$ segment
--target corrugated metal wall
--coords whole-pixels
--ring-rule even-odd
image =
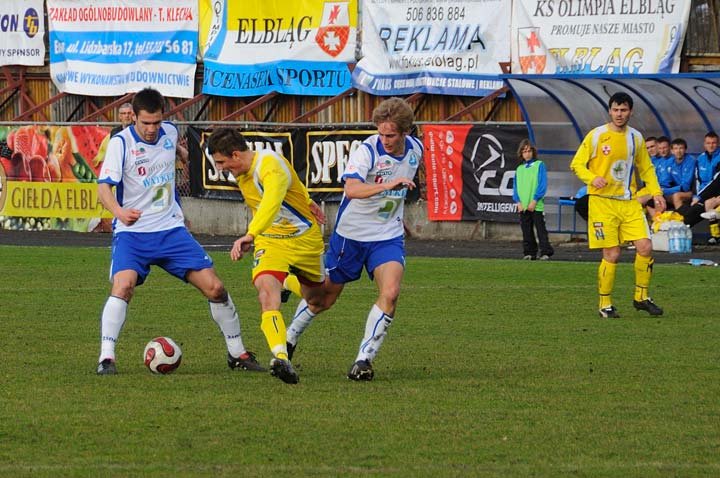
[[[685,39],[685,53],[689,56],[702,56],[710,54],[720,54],[720,0],[692,0],[692,10],[689,19],[688,32]]]

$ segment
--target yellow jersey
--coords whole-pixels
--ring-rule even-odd
[[[311,201],[307,190],[288,161],[273,150],[262,150],[255,152],[249,171],[236,178],[240,190],[253,214],[247,233],[255,237],[286,238],[298,237],[312,228],[319,228],[309,206]]]
[[[638,131],[628,126],[621,132],[612,131],[609,125],[605,124],[590,131],[585,137],[571,162],[570,168],[578,177],[581,181],[588,185],[588,194],[611,198],[628,200],[635,197],[638,189],[638,176],[645,184],[652,196],[662,195],[662,191],[659,185],[654,168],[646,148],[644,139]],[[602,188],[596,188],[591,183],[596,176],[604,177],[608,184]]]

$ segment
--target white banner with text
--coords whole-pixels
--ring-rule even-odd
[[[560,0],[513,0],[512,45],[512,74],[600,74],[604,75],[633,74],[678,73],[680,65],[680,56],[687,27],[691,4],[690,0],[612,0],[582,1]]]
[[[158,6],[142,0],[98,0],[86,3],[73,0],[47,0],[49,32],[50,66],[51,79],[61,92],[94,96],[116,96],[138,91],[146,87],[153,87],[166,96],[188,98],[194,96],[194,81],[198,43],[198,6],[196,0],[174,0],[171,6]]]
[[[403,95],[421,92],[435,94],[482,96],[503,87],[497,76],[503,73],[500,63],[507,63],[510,59],[509,39],[511,12],[511,2],[504,0],[393,0],[367,0],[363,2],[362,21],[363,28],[362,57],[353,72],[354,87],[376,95]]]
[[[206,94],[236,97],[263,95],[272,92],[300,95],[333,96],[353,87],[348,63],[355,62],[357,11],[357,1],[288,0],[265,0],[261,2],[232,2],[225,0],[200,0],[200,35],[203,52],[204,74],[202,92]]]

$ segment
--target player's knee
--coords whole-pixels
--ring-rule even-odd
[[[211,301],[216,302],[223,302],[227,300],[228,295],[223,283],[219,280],[214,280],[209,284],[207,288],[203,291],[205,296]]]
[[[608,262],[613,263],[618,263],[621,253],[619,246],[614,248],[603,249],[603,259]]]
[[[394,304],[397,303],[400,293],[400,284],[398,283],[396,284],[389,284],[384,286],[382,292],[381,290],[381,295],[388,301]]]
[[[127,302],[131,301],[134,291],[134,285],[131,281],[123,280],[115,280],[112,287],[111,295],[119,298]]]
[[[641,240],[635,241],[636,251],[637,254],[644,257],[648,257],[652,255],[652,242],[648,239]]]
[[[334,304],[336,300],[337,296],[331,295],[315,295],[307,298],[306,301],[310,309],[314,314],[318,314],[331,308]]]

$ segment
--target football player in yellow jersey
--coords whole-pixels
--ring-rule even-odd
[[[620,255],[620,244],[627,241],[633,242],[636,248],[635,267],[635,290],[633,304],[636,310],[644,310],[654,316],[662,315],[663,310],[647,295],[654,261],[652,254],[652,244],[649,238],[649,228],[641,204],[636,200],[638,176],[645,184],[653,198],[657,213],[665,211],[666,204],[642,136],[638,131],[628,125],[632,113],[633,99],[626,93],[620,92],[612,95],[608,103],[610,122],[590,131],[579,147],[571,163],[571,170],[588,186],[589,202],[588,233],[590,248],[603,248],[603,257],[598,271],[599,313],[602,318],[620,318],[619,314],[611,299],[617,265]]]
[[[272,150],[251,151],[242,135],[233,128],[217,128],[207,141],[207,149],[218,169],[231,172],[235,178],[248,206],[254,214],[246,233],[235,242],[230,253],[232,260],[237,261],[254,246],[253,283],[257,291],[262,313],[261,326],[274,357],[270,362],[271,374],[288,383],[298,383],[299,378],[288,357],[286,343],[286,327],[280,310],[282,283],[291,270],[301,283],[303,298],[313,304],[322,296],[321,286],[326,278],[323,259],[324,243],[318,222],[325,219],[316,204],[310,200],[308,192],[287,160]]]

